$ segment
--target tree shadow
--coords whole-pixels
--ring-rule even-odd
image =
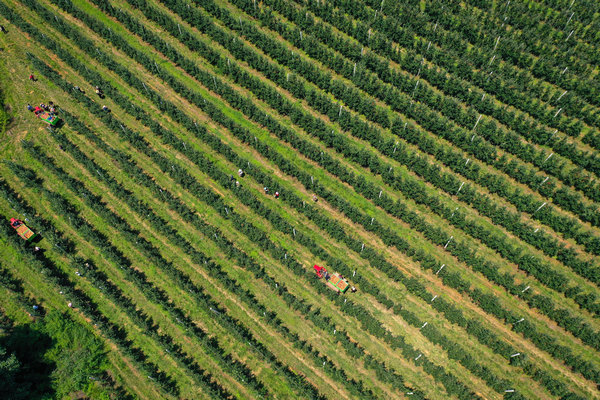
[[[19,368],[9,381],[0,383],[0,398],[17,400],[24,399],[30,400],[45,399],[54,397],[52,386],[51,374],[55,367],[54,363],[45,359],[44,355],[53,344],[52,338],[46,334],[39,331],[34,323],[10,328],[4,336],[0,337],[0,347],[6,349],[6,355],[14,354],[19,362]]]

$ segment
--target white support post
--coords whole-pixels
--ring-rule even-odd
[[[569,34],[565,41],[565,42],[568,41],[571,36],[574,32],[574,30],[572,30]]]
[[[482,114],[480,114],[473,128],[472,127],[472,131],[473,129],[474,131],[477,126],[482,117]]]
[[[559,97],[556,101],[558,102],[568,91],[566,89]]]
[[[544,202],[541,206],[538,207],[534,213],[534,214],[536,213],[548,203]]]
[[[559,109],[555,114],[553,117],[554,118],[556,118],[558,115],[562,110],[562,108],[559,108]]]
[[[461,190],[463,186],[465,183],[464,181],[463,181],[460,186],[459,189],[458,189],[456,194],[458,195],[458,194]]]
[[[444,247],[445,250],[449,244],[453,238],[453,237],[452,235]]]
[[[445,266],[445,264],[442,264],[442,265],[439,269],[435,274],[438,275],[442,270]]]

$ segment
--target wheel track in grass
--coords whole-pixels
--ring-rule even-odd
[[[561,84],[569,83],[560,76],[556,76],[556,71],[554,74],[554,81],[547,80],[548,76],[543,76],[542,69],[536,69],[535,61],[532,68],[527,67],[527,69],[522,65],[518,65],[518,60],[512,56],[515,54],[510,52],[519,46],[513,43],[511,48],[504,49],[506,46],[498,46],[498,50],[504,58],[506,72],[503,78],[510,79],[510,76],[514,76],[523,71],[531,81],[537,78],[542,83],[536,85],[549,87],[561,93],[566,89],[573,91],[573,88],[561,87]],[[454,35],[454,40],[461,40],[461,50],[465,50],[472,46],[478,50],[479,54],[474,54],[473,50],[463,58],[470,59],[471,68],[476,69],[479,67],[486,66],[493,55],[494,51],[485,54],[485,50],[483,46],[479,46],[467,40],[457,38]],[[429,32],[417,24],[413,24],[411,20],[405,18],[401,21],[411,26],[414,28],[418,26],[422,30],[417,32],[425,37],[431,38],[433,29],[431,28],[433,24],[430,20],[425,22],[419,20],[422,24],[427,26]],[[597,99],[578,93],[579,104],[588,105],[588,108],[598,109]],[[442,21],[441,26],[448,14],[443,12],[443,7],[434,9],[434,17],[438,22]],[[496,47],[495,42],[497,35],[488,35],[483,39],[489,48]],[[383,27],[392,30],[389,34],[393,33],[393,29],[398,29],[398,24],[389,23]],[[336,2],[337,5],[352,13],[354,11],[346,6],[347,2]],[[460,52],[453,49],[448,50],[453,53],[454,58],[460,58]],[[501,35],[506,43],[508,33]],[[421,44],[423,48],[427,45],[427,38]],[[372,8],[367,11],[372,16],[373,12]],[[534,61],[537,57],[531,55],[530,59]],[[576,113],[579,118],[583,115],[580,113]],[[410,16],[415,20],[415,13]],[[425,9],[432,10],[431,5]],[[570,107],[570,111],[573,113],[574,109]],[[445,21],[448,25],[453,22]],[[458,29],[454,28],[448,31],[453,31]],[[393,17],[387,17],[389,20]],[[527,72],[528,68],[531,71]]]

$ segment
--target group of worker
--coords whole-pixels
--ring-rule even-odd
[[[269,194],[269,188],[265,186],[264,189],[265,194]],[[276,199],[279,198],[279,192],[276,191],[274,195],[274,196]]]
[[[57,107],[51,100],[47,105],[43,103],[40,104],[39,107],[35,107],[35,108],[29,104],[27,104],[27,109],[32,112],[36,112],[36,114],[42,111],[46,111],[51,115],[49,116],[53,116],[58,113],[57,112]]]

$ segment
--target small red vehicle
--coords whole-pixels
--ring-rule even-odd
[[[349,289],[349,284],[347,280],[342,276],[338,273],[329,274],[326,268],[318,266],[319,265],[314,265],[315,272],[319,278],[324,278],[328,287],[335,291],[340,293],[344,293]]]
[[[16,230],[17,234],[22,238],[27,241],[30,241],[37,235],[20,220],[15,218],[11,218],[10,223],[11,223],[11,227]]]

